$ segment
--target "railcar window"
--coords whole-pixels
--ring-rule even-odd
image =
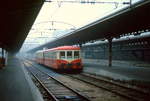
[[[49,58],[49,55],[47,51],[46,54],[46,58]]]
[[[74,51],[74,57],[75,59],[79,58],[79,51]]]
[[[53,58],[56,59],[56,52],[54,52]]]
[[[48,58],[53,58],[53,52],[49,52],[48,54]]]
[[[60,53],[60,59],[65,59],[65,53],[66,52],[62,51]]]
[[[67,59],[72,59],[72,51],[67,51]]]

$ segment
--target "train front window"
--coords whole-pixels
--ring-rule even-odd
[[[74,51],[74,58],[77,59],[79,58],[79,51]]]
[[[65,51],[61,51],[60,54],[60,59],[65,59]]]
[[[72,59],[72,51],[67,51],[67,59]]]

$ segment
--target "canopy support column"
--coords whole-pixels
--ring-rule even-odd
[[[110,38],[112,37],[108,38],[108,66],[111,67],[112,65],[112,38]]]
[[[2,58],[4,58],[4,50],[2,46]]]
[[[80,42],[79,47],[82,48],[82,43],[81,44]]]

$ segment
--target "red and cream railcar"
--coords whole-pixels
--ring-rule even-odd
[[[58,47],[54,48],[41,51],[38,51],[36,54],[36,62],[40,64],[42,64],[54,69],[59,70],[82,70],[83,67],[81,57],[80,51],[80,47],[72,46],[60,46],[62,47]]]

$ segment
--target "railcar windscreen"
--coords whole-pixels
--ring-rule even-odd
[[[67,51],[67,59],[72,59],[73,58],[72,53],[72,51]]]
[[[60,59],[65,59],[65,51],[61,51],[60,54]]]
[[[79,58],[79,51],[74,51],[74,58],[77,59]]]

